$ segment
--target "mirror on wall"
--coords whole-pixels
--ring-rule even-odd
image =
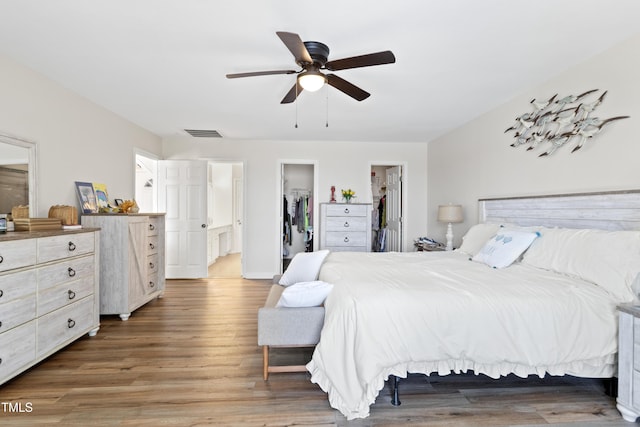
[[[37,211],[36,188],[36,143],[5,134],[0,134],[0,214],[10,213],[13,206],[22,205],[29,205],[29,215],[34,217]]]

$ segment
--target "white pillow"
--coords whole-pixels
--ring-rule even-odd
[[[500,228],[500,224],[482,223],[481,224],[477,224],[471,227],[463,237],[461,246],[456,250],[471,256],[476,255],[483,247],[491,237],[495,236]]]
[[[276,307],[313,307],[322,305],[334,286],[333,285],[322,281],[312,281],[308,282],[302,282],[286,287],[283,291],[278,302],[277,301]]]
[[[500,230],[494,237],[490,239],[476,255],[472,259],[476,261],[484,263],[494,268],[504,268],[510,265],[522,255],[522,254],[540,234],[534,232],[530,232],[507,230]]]
[[[280,279],[278,284],[285,286],[290,286],[299,282],[307,282],[317,280],[321,266],[329,252],[329,250],[321,250],[314,252],[304,252],[298,253],[294,256],[289,265]]]
[[[589,229],[560,229],[543,229],[541,238],[536,240],[524,256],[521,263],[580,278],[596,284],[603,288],[621,302],[633,299],[632,285],[640,271],[640,231],[609,231]]]

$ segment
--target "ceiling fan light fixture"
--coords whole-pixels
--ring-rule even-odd
[[[298,76],[298,81],[300,85],[305,90],[310,92],[314,92],[319,90],[325,84],[326,80],[325,76],[320,72],[316,70],[309,70],[302,73]]]

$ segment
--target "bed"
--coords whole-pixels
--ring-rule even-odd
[[[634,299],[640,283],[640,230],[640,210],[640,191],[626,191],[572,195],[480,200],[480,223],[469,230],[460,249],[450,252],[371,253],[329,253],[320,267],[319,280],[334,285],[325,302],[325,321],[320,340],[307,367],[313,381],[327,393],[330,404],[349,419],[367,417],[371,405],[389,377],[406,377],[408,373],[447,375],[469,371],[495,378],[512,374],[520,376],[570,375],[593,378],[610,378],[617,374],[617,304]],[[486,250],[486,242],[503,235],[516,236],[535,234],[530,244],[511,264],[497,268],[477,255]]]

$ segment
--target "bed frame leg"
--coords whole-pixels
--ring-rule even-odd
[[[616,398],[618,394],[618,378],[614,377],[610,378],[605,378],[603,381],[605,392],[605,394],[611,397]]]
[[[399,379],[396,375],[391,375],[392,383],[392,395],[391,404],[394,406],[400,406],[401,404],[399,397]]]

